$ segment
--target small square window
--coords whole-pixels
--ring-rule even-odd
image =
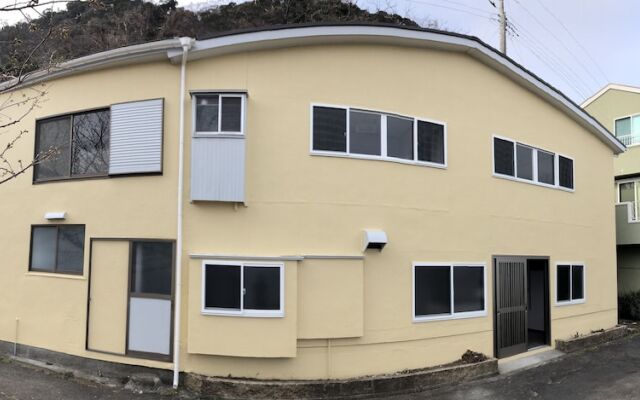
[[[84,225],[48,225],[44,226],[32,226],[31,243],[30,266],[30,271],[48,272],[72,274],[82,274],[84,262],[84,243],[85,229]]]
[[[346,109],[323,107],[315,106],[313,109],[313,149],[321,151],[343,152],[346,153],[347,149],[347,128],[346,124],[347,118]]]
[[[573,265],[567,264],[562,265],[557,265],[556,286],[556,302],[559,304],[568,304],[584,302],[585,296],[585,279],[584,275],[585,271],[584,265],[577,264]]]
[[[203,314],[218,314],[227,315],[279,317],[283,316],[282,291],[283,265],[263,265],[239,263],[233,264],[204,262]]]
[[[201,135],[232,134],[243,134],[244,95],[228,94],[215,94],[198,94],[194,96],[195,118],[195,135]]]

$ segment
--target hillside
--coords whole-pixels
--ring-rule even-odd
[[[45,13],[39,18],[0,29],[0,78],[45,68],[58,62],[110,49],[138,43],[181,36],[203,38],[219,32],[256,27],[289,24],[331,22],[365,22],[388,23],[409,26],[419,26],[416,22],[396,14],[382,11],[373,13],[361,8],[353,2],[337,0],[256,0],[238,4],[232,3],[198,11],[192,11],[177,7],[177,0],[164,0],[159,4],[138,0],[91,0],[68,3],[66,10]]]

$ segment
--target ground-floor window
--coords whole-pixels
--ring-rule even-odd
[[[557,263],[556,280],[556,304],[568,304],[583,303],[585,300],[585,267],[583,264],[565,263]]]
[[[462,264],[442,263],[415,263],[413,267],[413,293],[414,321],[422,321],[438,319],[461,318],[486,315],[486,284],[485,265],[481,263],[466,263]]]
[[[83,273],[84,257],[84,249],[85,225],[39,225],[37,226],[32,226],[29,270],[32,271],[80,275]]]
[[[284,315],[283,305],[284,295],[283,284],[284,280],[284,264],[210,261],[204,261],[203,266],[203,287],[202,314],[274,317],[280,317]]]

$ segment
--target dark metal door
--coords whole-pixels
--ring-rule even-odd
[[[501,358],[527,351],[527,284],[526,280],[527,272],[527,259],[520,257],[496,257],[495,262],[495,343],[497,357]]]

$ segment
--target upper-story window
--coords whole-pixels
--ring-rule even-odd
[[[574,173],[573,162],[571,158],[504,138],[493,137],[494,176],[505,177],[520,181],[538,184],[545,186],[574,190]]]
[[[44,159],[35,165],[33,181],[37,183],[79,178],[156,173],[162,173],[163,121],[163,98],[113,104],[101,109],[73,113],[37,120],[36,127],[35,156]]]
[[[640,143],[640,114],[636,115],[620,118],[615,120],[615,135],[621,142],[627,146],[635,145]]]
[[[108,174],[109,165],[110,119],[110,113],[108,109],[98,110],[39,120],[36,129],[36,155],[53,152],[46,160],[35,165],[35,181],[42,181],[62,179],[77,177],[103,176]]]
[[[200,136],[227,134],[242,135],[244,132],[244,112],[245,94],[205,93],[194,95],[195,113],[194,111],[195,127],[195,135]]]
[[[312,110],[312,152],[316,154],[348,156],[358,158],[366,158],[415,163],[440,167],[446,166],[446,127],[444,123],[380,112],[344,107],[313,105]]]

